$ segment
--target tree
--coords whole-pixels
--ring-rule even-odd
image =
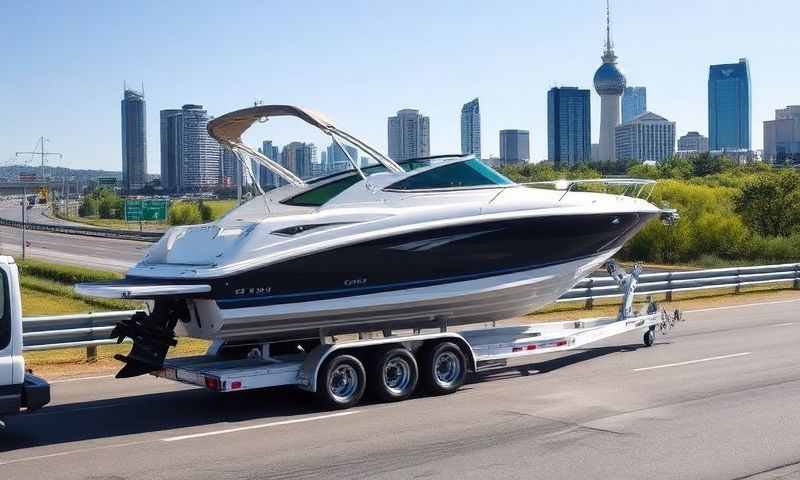
[[[747,226],[764,236],[787,236],[800,227],[800,175],[790,170],[784,170],[776,173],[757,176],[743,187],[741,193],[736,199],[736,210],[741,216]]]
[[[79,207],[78,214],[82,217],[89,217],[98,215],[98,203],[97,199],[92,196],[88,195],[84,197],[83,201]]]

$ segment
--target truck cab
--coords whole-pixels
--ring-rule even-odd
[[[20,293],[18,268],[13,258],[8,256],[0,256],[0,417],[18,413],[22,411],[33,411],[47,404],[50,399],[50,388],[47,382],[31,373],[26,373],[24,359],[22,355],[23,345],[21,293]]]

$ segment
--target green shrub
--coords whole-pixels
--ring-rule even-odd
[[[168,215],[168,220],[171,225],[190,225],[203,223],[203,219],[201,211],[197,203],[189,201],[182,201],[178,202],[174,202],[170,207]]]
[[[27,260],[17,260],[17,264],[21,274],[33,277],[46,279],[71,286],[76,283],[113,280],[122,278],[123,276],[117,273],[72,266],[43,262],[29,259]]]

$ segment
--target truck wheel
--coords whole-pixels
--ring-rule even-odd
[[[362,398],[365,388],[366,375],[363,365],[356,357],[341,353],[326,361],[320,370],[316,394],[318,399],[325,407],[337,409],[345,409],[356,405]]]
[[[466,359],[461,349],[455,344],[451,342],[442,342],[433,345],[422,352],[422,377],[423,385],[430,394],[437,395],[449,394],[454,392],[463,385],[466,375]]]
[[[417,363],[413,355],[406,348],[391,348],[378,353],[373,360],[374,371],[369,374],[370,391],[381,401],[397,401],[409,397],[414,391],[418,381],[419,373]]]

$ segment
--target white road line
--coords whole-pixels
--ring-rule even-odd
[[[76,408],[60,410],[56,409],[55,410],[45,409],[42,411],[38,411],[25,415],[28,417],[32,417],[54,415],[60,415],[76,413],[76,412],[89,411],[112,408],[129,405],[125,403],[113,403],[111,404]]]
[[[747,304],[726,306],[691,310],[686,310],[682,313],[697,313],[713,311],[735,309],[740,308],[760,306],[782,304],[789,303],[800,302],[800,299],[792,299],[790,300],[786,300],[767,302],[763,302]]]
[[[49,382],[50,384],[67,383],[80,381],[101,379],[112,378],[115,376],[113,375],[101,375],[99,376],[92,376],[72,378],[58,380],[54,380]]]
[[[241,427],[215,431],[171,437],[160,439],[164,442],[172,442],[184,440],[231,433],[266,428],[320,420],[351,415],[361,413],[358,411],[348,411],[339,413],[309,417],[298,419],[273,422],[262,424],[245,426]]]
[[[139,441],[124,443],[92,447],[64,451],[50,454],[6,460],[0,460],[0,466],[40,460],[57,457],[65,456],[80,453],[84,453],[99,450],[127,447],[149,443],[153,441],[145,440],[143,441]]]
[[[783,327],[796,325],[796,322],[787,322],[785,323],[784,323],[772,325],[774,327]]]
[[[633,369],[634,372],[645,371],[657,369],[681,366],[705,362],[726,359],[733,358],[750,355],[753,352],[742,352],[740,353],[711,357],[700,359],[654,366]]]

